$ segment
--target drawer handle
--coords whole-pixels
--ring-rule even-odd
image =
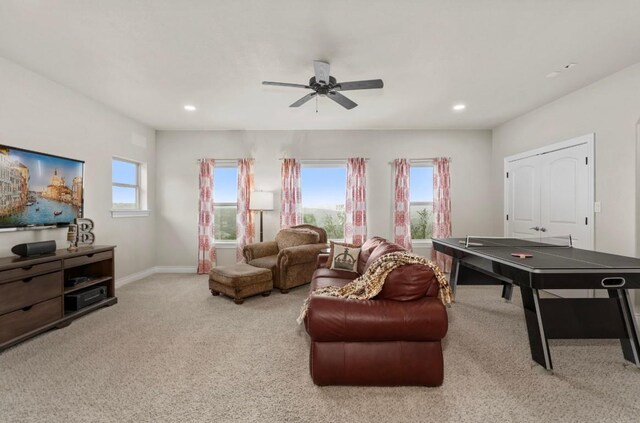
[[[31,270],[33,267],[33,265],[30,266],[22,267],[22,270],[27,271]]]
[[[93,257],[95,253],[91,253],[93,254],[87,254],[87,257],[91,258],[92,257]]]
[[[32,281],[33,277],[28,277],[30,278],[26,278],[21,281],[24,283],[28,283]]]
[[[619,288],[623,287],[626,283],[625,279],[621,277],[606,277],[608,278],[603,278],[601,281],[601,285],[605,288]]]
[[[25,312],[30,310],[33,306],[31,306],[33,305],[22,308],[22,311],[26,311]]]

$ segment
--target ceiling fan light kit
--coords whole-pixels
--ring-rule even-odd
[[[369,89],[378,89],[383,88],[383,81],[380,79],[344,82],[338,83],[336,79],[330,75],[330,67],[329,63],[321,61],[313,61],[315,76],[311,77],[308,85],[265,81],[262,82],[263,85],[268,85],[309,89],[314,90],[289,106],[292,107],[299,107],[315,97],[320,96],[324,96],[336,102],[349,111],[358,105],[338,91],[343,91]]]

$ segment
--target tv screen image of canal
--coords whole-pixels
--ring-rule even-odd
[[[6,216],[0,217],[0,227],[5,226],[46,225],[61,224],[72,223],[76,217],[80,216],[79,211],[79,207],[66,203],[48,199],[37,196],[35,201],[31,201],[21,210]]]

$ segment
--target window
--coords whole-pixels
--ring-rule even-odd
[[[433,167],[429,164],[412,164],[410,170],[410,205],[411,227],[411,239],[415,241],[426,240],[430,240],[432,236],[433,214]]]
[[[122,159],[118,159],[114,158],[112,162],[112,209],[117,210],[140,210],[140,164],[135,162]]]
[[[324,228],[327,232],[328,239],[337,240],[344,240],[346,182],[346,162],[325,163],[320,164],[302,164],[301,173],[301,185],[302,203],[303,223],[315,225]]]
[[[237,203],[237,165],[216,165],[214,169],[214,235],[215,241],[235,241],[237,232],[236,227]]]
[[[146,164],[126,159],[113,157],[112,162],[112,208],[111,213],[114,218],[125,217],[142,217],[149,216],[150,212],[147,207],[147,171]]]

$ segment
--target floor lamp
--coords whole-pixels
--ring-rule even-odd
[[[249,207],[251,211],[260,211],[260,242],[263,242],[263,211],[270,211],[274,209],[274,197],[273,192],[261,191],[252,191],[250,199],[250,205]]]

